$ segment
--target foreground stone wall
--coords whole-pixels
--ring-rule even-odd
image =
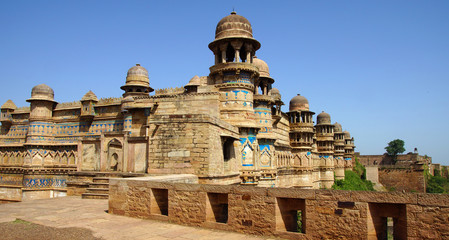
[[[278,188],[262,188],[247,186],[210,185],[158,182],[141,179],[110,179],[109,213],[142,218],[164,220],[179,224],[219,229],[252,234],[276,236],[293,239],[381,239],[387,235],[387,219],[392,218],[395,239],[438,239],[449,238],[449,195],[393,192],[392,193],[325,190],[313,190]]]

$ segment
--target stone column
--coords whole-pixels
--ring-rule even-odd
[[[246,60],[248,63],[252,63],[252,55],[251,57],[252,49],[252,45],[247,43],[245,43],[245,47],[247,56],[246,55]]]
[[[222,56],[221,57],[221,63],[226,63],[226,51],[228,43],[224,43],[219,46]]]
[[[216,46],[213,50],[214,56],[214,60],[215,64],[214,62],[215,65],[219,63],[219,58],[218,54],[219,52],[217,47]]]
[[[240,41],[232,41],[231,44],[234,49],[235,53],[235,58],[234,62],[240,62],[240,49],[243,43]]]

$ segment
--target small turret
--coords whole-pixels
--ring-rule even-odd
[[[129,96],[144,95],[148,95],[149,93],[154,91],[154,89],[150,87],[149,81],[148,70],[143,67],[139,65],[141,64],[136,64],[136,66],[130,68],[127,73],[126,81],[125,85],[124,85],[120,88],[126,92],[123,95],[123,97]]]
[[[86,118],[93,118],[95,115],[95,111],[94,107],[98,100],[97,96],[91,91],[90,91],[86,93],[81,100],[82,107],[81,110],[81,117]]]

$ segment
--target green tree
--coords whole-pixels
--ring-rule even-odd
[[[404,145],[404,141],[399,139],[397,139],[389,142],[387,147],[385,147],[386,150],[388,155],[390,155],[393,159],[393,160],[395,163],[397,159],[397,155],[404,152],[405,150]]]

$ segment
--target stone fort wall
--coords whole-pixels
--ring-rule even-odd
[[[137,179],[110,179],[109,213],[141,218],[162,220],[180,224],[226,230],[259,235],[276,236],[293,239],[386,239],[388,218],[393,219],[394,239],[438,239],[449,238],[449,195],[393,192],[376,192],[271,188],[263,188],[248,186],[189,184],[150,181],[144,178]]]

